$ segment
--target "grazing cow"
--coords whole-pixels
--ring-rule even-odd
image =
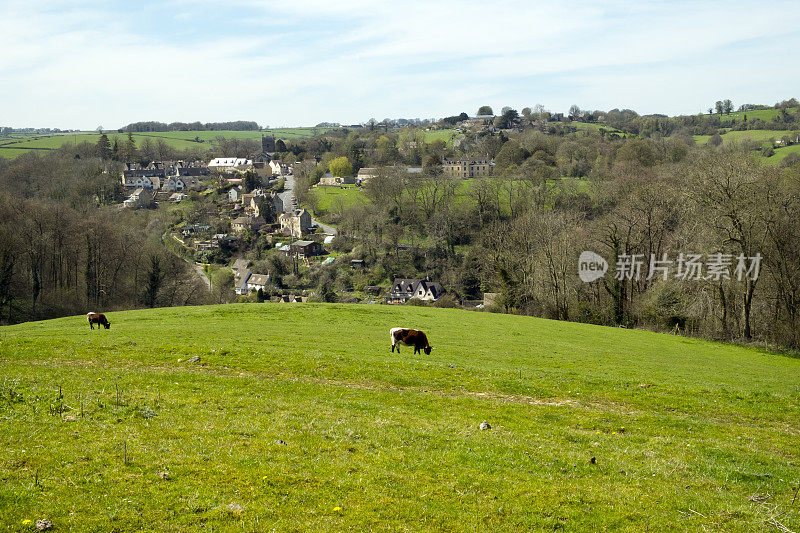
[[[414,346],[414,354],[420,353],[421,350],[424,350],[425,354],[429,355],[432,349],[424,332],[416,330],[403,328],[391,328],[390,333],[392,344],[392,352],[396,349],[399,354],[399,345]]]
[[[109,329],[111,324],[108,321],[105,315],[101,313],[90,312],[86,315],[91,329],[95,329],[93,327],[94,324],[103,325],[105,329]]]

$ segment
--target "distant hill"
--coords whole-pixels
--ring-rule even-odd
[[[218,137],[250,139],[260,142],[262,135],[274,135],[278,138],[288,140],[295,140],[309,138],[323,133],[330,128],[309,128],[279,128],[251,131],[225,131],[221,130],[205,131],[169,131],[133,133],[133,137],[140,148],[147,138],[152,142],[163,140],[170,146],[178,150],[183,150],[187,148],[210,148],[211,143]],[[12,159],[24,153],[34,150],[51,150],[56,149],[66,144],[77,144],[83,142],[96,143],[100,136],[98,132],[81,132],[75,133],[45,135],[35,134],[16,134],[12,136],[0,137],[0,156]],[[121,141],[127,139],[128,133],[121,133],[114,130],[105,133],[113,144],[115,138]]]

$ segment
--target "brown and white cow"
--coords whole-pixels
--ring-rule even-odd
[[[86,315],[91,329],[95,329],[93,327],[94,324],[103,325],[105,329],[109,329],[111,324],[107,319],[104,314],[100,313],[90,312]]]
[[[429,355],[432,349],[428,342],[427,336],[424,332],[416,330],[403,328],[390,328],[390,334],[392,345],[392,352],[396,349],[399,354],[399,345],[414,346],[414,354],[420,353],[421,350],[424,350],[425,354]]]

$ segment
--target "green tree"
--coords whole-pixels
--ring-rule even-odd
[[[164,269],[160,257],[156,254],[152,254],[150,257],[150,267],[147,275],[145,291],[143,295],[143,302],[146,306],[151,308],[155,307],[159,291],[164,281]]]
[[[96,146],[98,156],[105,160],[109,159],[112,153],[111,149],[111,145],[109,140],[106,134],[102,134],[98,140]]]
[[[479,108],[477,112],[477,115],[494,115],[493,111],[491,107],[492,106],[484,105]]]
[[[334,159],[329,163],[328,167],[331,174],[338,177],[343,177],[352,176],[353,172],[353,167],[348,158],[343,156]]]
[[[730,99],[726,99],[722,101],[722,107],[723,113],[728,114],[730,114],[733,110],[733,105],[731,100]]]
[[[258,188],[262,186],[262,181],[256,172],[252,170],[247,170],[243,175],[242,187],[245,193],[249,193]]]

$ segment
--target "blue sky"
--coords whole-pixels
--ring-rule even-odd
[[[800,1],[760,3],[735,1],[588,1],[555,2],[503,0],[496,2],[318,0],[270,1],[244,0],[222,2],[175,0],[153,2],[0,0],[0,125],[92,129],[100,125],[112,129],[138,120],[183,121],[253,120],[272,127],[310,125],[322,122],[358,123],[373,118],[437,118],[465,111],[473,115],[480,105],[523,107],[541,104],[552,111],[565,111],[574,103],[585,109],[631,108],[640,113],[688,114],[703,111],[719,99],[730,98],[736,106],[745,103],[771,103],[800,94],[800,68],[796,67],[800,40]]]

